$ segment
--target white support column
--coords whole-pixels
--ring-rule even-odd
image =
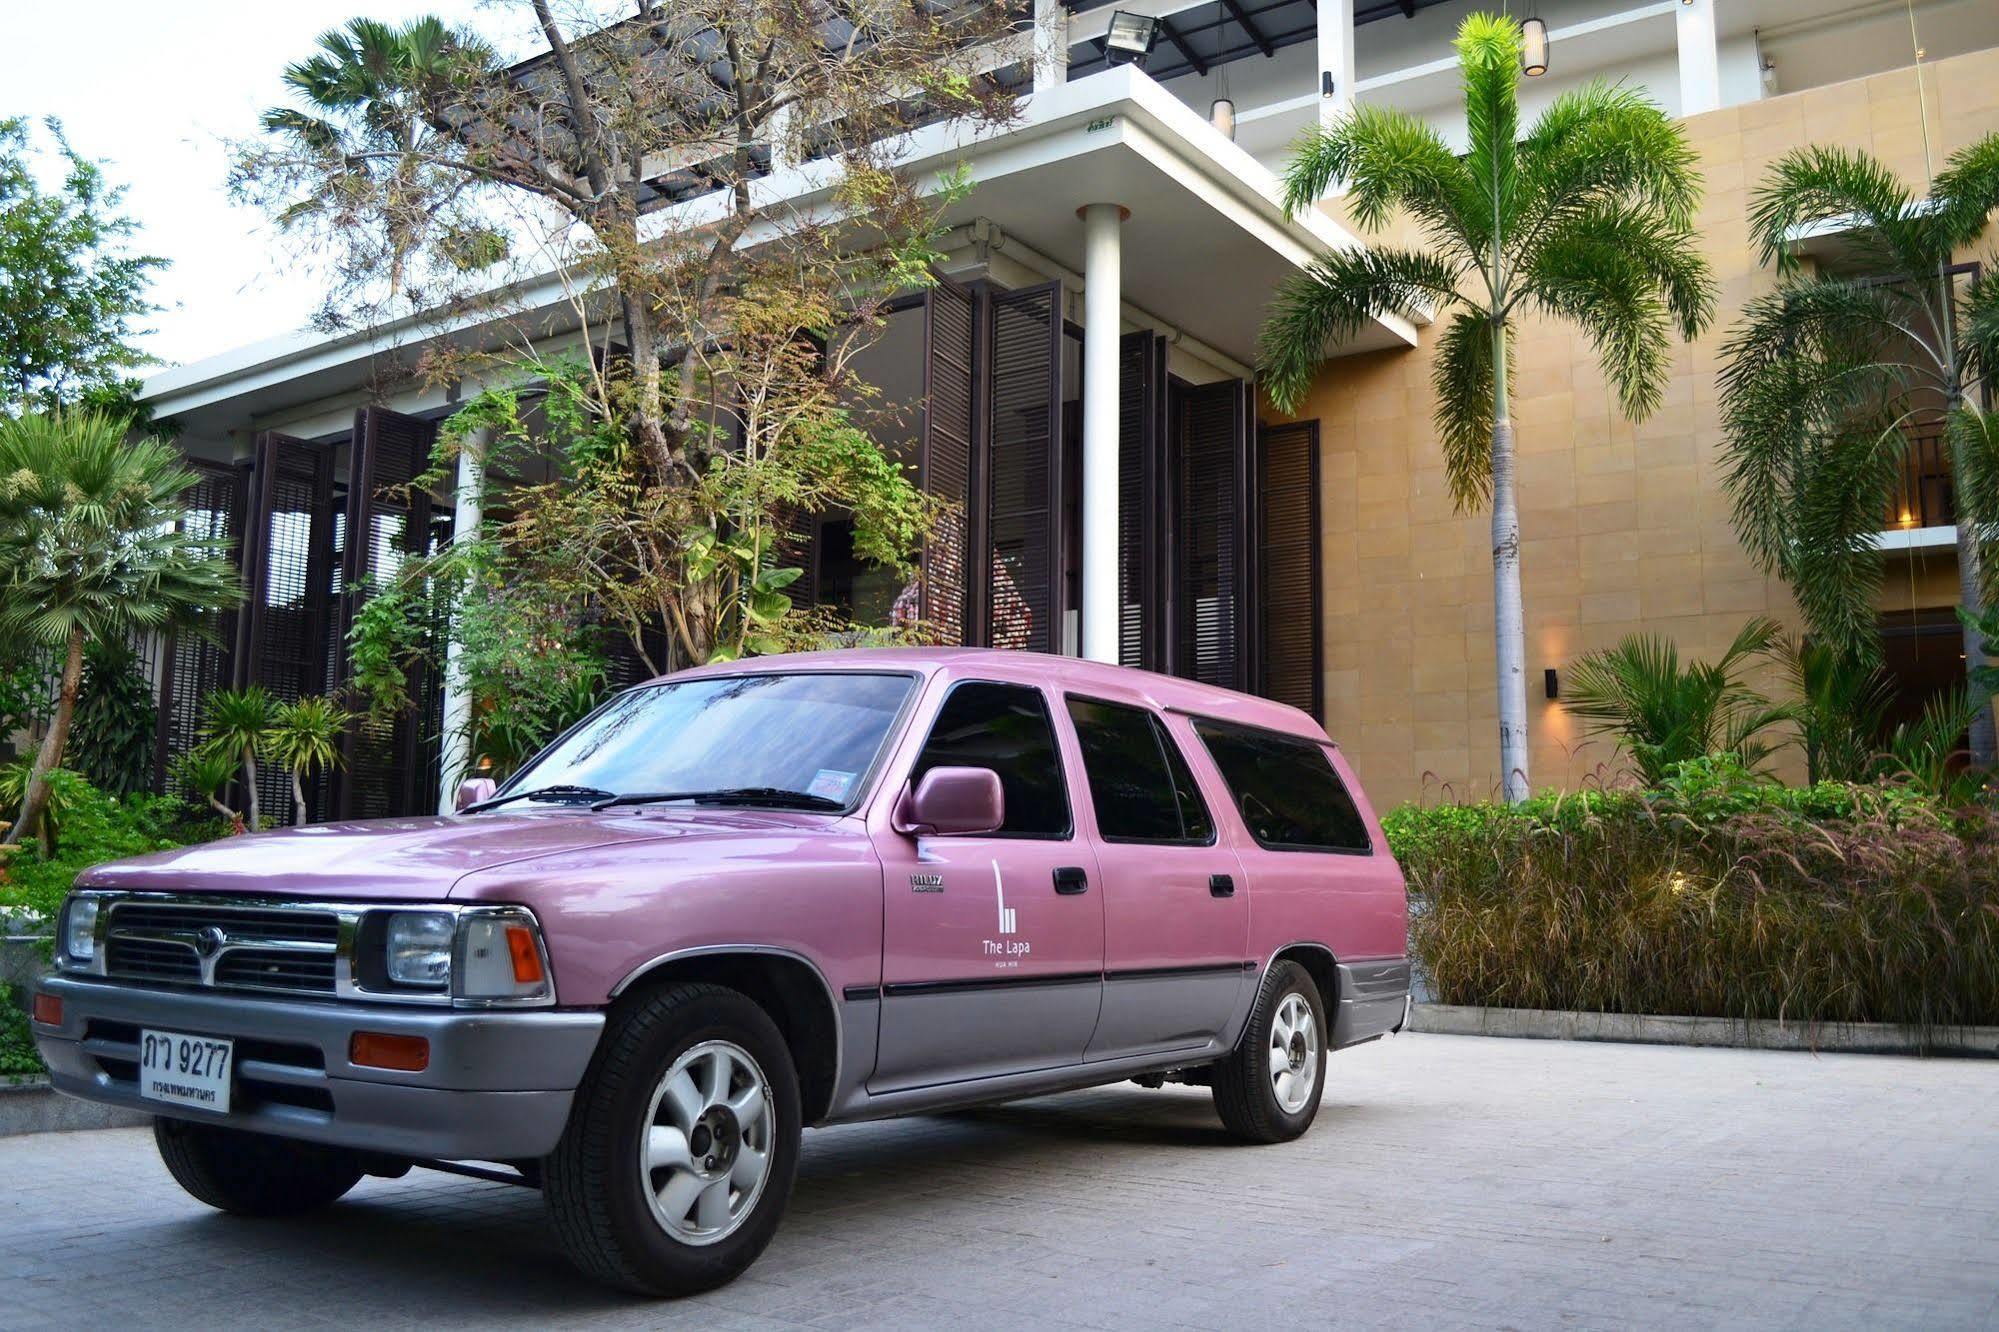
[[[1328,126],[1353,105],[1355,80],[1354,31],[1354,0],[1321,0],[1317,7],[1317,42],[1319,78],[1319,124]]]
[[[1092,203],[1080,210],[1085,230],[1083,374],[1082,578],[1081,655],[1087,659],[1115,664],[1118,660],[1120,609],[1117,565],[1119,516],[1119,345],[1121,330],[1121,225],[1129,213],[1118,204]]]
[[[1692,0],[1680,5],[1676,11],[1681,110],[1682,116],[1691,116],[1718,109],[1721,104],[1718,45],[1712,0]]]
[[[1069,9],[1061,0],[1035,0],[1034,9],[1035,30],[1033,43],[1034,61],[1032,90],[1037,93],[1061,86],[1067,78]]]
[[[463,653],[454,625],[447,640],[443,675],[439,812],[448,813],[454,810],[457,786],[469,774],[472,760],[469,724],[471,703]],[[477,539],[483,522],[483,495],[486,454],[491,442],[490,431],[478,430],[468,433],[461,448],[457,469],[452,541],[457,546]]]

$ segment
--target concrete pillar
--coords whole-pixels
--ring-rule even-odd
[[[1331,124],[1353,105],[1355,76],[1354,0],[1322,0],[1316,7],[1318,64],[1320,81],[1319,120],[1320,125]]]
[[[1085,229],[1083,376],[1082,576],[1081,655],[1087,659],[1115,664],[1119,654],[1118,528],[1119,522],[1119,345],[1121,329],[1121,226],[1129,213],[1121,205],[1095,202],[1079,210]]]
[[[1718,109],[1721,103],[1718,45],[1712,0],[1688,0],[1678,6],[1676,14],[1681,103],[1681,115],[1691,116]]]
[[[1035,0],[1034,9],[1035,30],[1033,43],[1034,61],[1032,90],[1037,93],[1060,86],[1066,81],[1068,58],[1068,7],[1059,0]]]
[[[469,729],[471,699],[461,645],[454,625],[448,633],[443,678],[439,812],[447,813],[454,810],[457,786],[470,772],[472,759]],[[454,506],[453,545],[465,545],[479,537],[483,519],[483,496],[486,455],[491,443],[491,431],[475,429],[464,438],[458,461]]]

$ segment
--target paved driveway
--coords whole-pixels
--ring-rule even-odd
[[[606,1294],[573,1276],[553,1251],[535,1193],[417,1171],[404,1181],[369,1181],[327,1214],[295,1222],[244,1222],[207,1212],[169,1182],[143,1129],[0,1140],[0,1324],[123,1328],[316,1325],[369,1328],[427,1323],[697,1327],[1404,1326],[1990,1326],[1999,1320],[1999,1064],[1407,1035],[1338,1055],[1317,1128],[1298,1144],[1255,1150],[1223,1140],[1204,1091],[1118,1087],[965,1113],[809,1133],[791,1214],[771,1249],[743,1281],[694,1302],[654,1305]]]

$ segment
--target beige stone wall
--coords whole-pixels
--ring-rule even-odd
[[[1528,320],[1520,330],[1514,408],[1521,455],[1520,488],[1533,782],[1578,786],[1614,762],[1607,743],[1585,744],[1575,721],[1544,696],[1542,672],[1638,630],[1668,634],[1686,655],[1716,655],[1752,615],[1796,619],[1786,588],[1756,570],[1735,538],[1720,481],[1716,374],[1721,343],[1745,300],[1773,282],[1749,245],[1746,218],[1749,192],[1782,153],[1811,141],[1871,150],[1921,193],[1929,161],[1999,128],[1999,49],[1923,66],[1928,116],[1921,114],[1914,68],[1701,115],[1686,122],[1708,184],[1699,226],[1721,289],[1715,329],[1676,354],[1662,408],[1642,424],[1624,420],[1584,338],[1566,326]],[[1498,789],[1489,517],[1454,512],[1431,419],[1430,333],[1420,348],[1332,360],[1298,415],[1322,422],[1327,728],[1346,749],[1380,807],[1424,794],[1486,795]],[[1950,555],[1936,553],[1917,572],[1916,605],[1954,601]],[[1889,574],[1888,604],[1911,605],[1907,567]]]

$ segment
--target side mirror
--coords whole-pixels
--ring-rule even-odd
[[[470,806],[490,798],[497,792],[497,783],[491,778],[479,777],[466,779],[460,783],[456,793],[454,809],[460,813]]]
[[[999,776],[989,768],[939,767],[929,770],[912,788],[904,787],[893,818],[893,827],[902,834],[942,836],[983,834],[997,831],[1004,823],[1004,798]]]

